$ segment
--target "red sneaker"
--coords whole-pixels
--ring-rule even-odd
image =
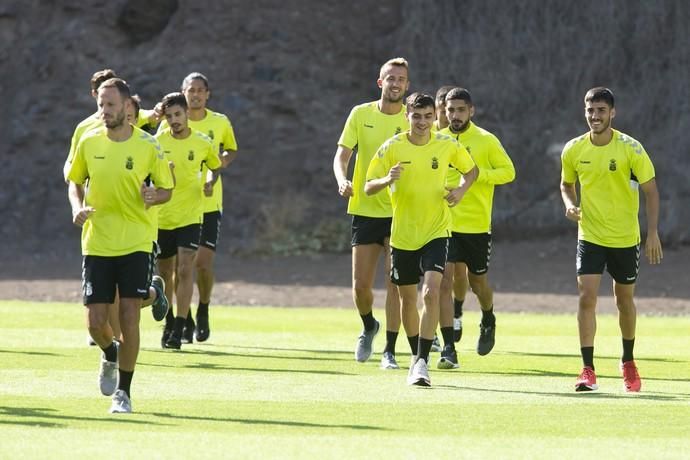
[[[624,362],[621,363],[621,369],[623,374],[624,388],[626,392],[639,392],[641,388],[641,380],[636,366],[634,360],[630,361]]]
[[[575,385],[575,391],[579,392],[584,391],[590,391],[597,390],[598,386],[596,382],[596,376],[594,370],[588,366],[583,368],[578,378]]]

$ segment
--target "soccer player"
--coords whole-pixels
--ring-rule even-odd
[[[364,362],[371,357],[373,341],[381,326],[373,315],[373,287],[379,259],[383,253],[387,273],[390,269],[390,238],[392,211],[389,194],[368,195],[363,192],[367,169],[375,152],[389,138],[408,129],[409,125],[405,117],[404,96],[409,87],[408,64],[404,58],[395,58],[388,61],[381,67],[377,84],[381,91],[379,100],[357,105],[351,110],[339,139],[333,163],[333,169],[340,195],[349,199],[347,212],[352,215],[352,254],[353,300],[363,323],[363,330],[358,339],[355,352],[355,361]],[[399,369],[395,356],[395,347],[401,320],[399,300],[394,285],[386,280],[387,291],[385,303],[386,321],[386,344],[381,361],[381,367],[385,369]],[[402,319],[406,331],[415,335],[407,337],[414,351],[417,343],[418,315],[416,311],[414,315]],[[347,171],[354,149],[357,151],[352,181],[347,178]]]
[[[579,294],[578,325],[583,368],[575,384],[575,391],[589,391],[598,389],[593,361],[597,297],[602,275],[605,267],[613,279],[613,287],[622,339],[621,366],[625,392],[640,392],[641,381],[633,356],[636,325],[636,308],[633,297],[638,274],[641,238],[638,219],[640,187],[645,195],[647,230],[645,253],[650,264],[659,264],[664,256],[657,228],[659,209],[659,196],[655,180],[655,170],[647,152],[637,140],[610,127],[616,113],[613,94],[609,88],[596,87],[589,90],[584,97],[585,117],[590,131],[571,140],[564,147],[561,158],[562,167],[560,191],[568,219],[578,223],[578,243],[576,263]],[[576,184],[579,180],[580,187],[579,203]]]
[[[173,321],[168,316],[161,341],[164,348],[181,349],[182,331],[187,319],[194,288],[194,262],[199,243],[204,203],[204,189],[212,193],[221,162],[210,138],[204,134],[188,126],[188,108],[186,98],[181,92],[167,94],[160,102],[168,127],[158,133],[156,137],[165,155],[167,161],[175,165],[175,189],[171,200],[161,206],[158,215],[158,240],[161,250],[158,260],[158,268],[168,288],[167,297],[171,300],[174,288],[177,300],[177,314]],[[203,185],[199,179],[204,164],[212,173],[210,179]]]
[[[445,85],[439,88],[436,93],[435,101],[436,115],[436,120],[433,125],[432,130],[437,131],[441,131],[449,126],[449,121],[446,115],[445,104],[445,100],[447,93],[455,86]]]
[[[440,321],[444,347],[437,365],[441,369],[458,368],[458,362],[454,343],[460,340],[462,333],[462,306],[469,286],[477,297],[482,311],[479,337],[476,350],[479,355],[486,355],[491,351],[495,342],[496,321],[493,311],[493,292],[488,279],[488,274],[491,251],[491,220],[494,190],[495,186],[512,182],[515,177],[514,165],[496,136],[473,123],[474,107],[469,91],[463,88],[452,88],[445,97],[445,109],[450,125],[440,132],[458,140],[470,153],[480,171],[477,179],[459,204],[451,209],[452,223],[452,235],[449,241],[448,260],[441,288],[441,312]],[[449,175],[449,184],[457,184],[460,180],[458,172],[451,169]]]
[[[126,122],[126,108],[131,103],[129,87],[122,79],[112,78],[102,83],[97,92],[98,113],[104,125],[85,134],[79,142],[67,173],[69,184],[69,199],[75,224],[82,226],[83,284],[84,304],[87,308],[87,324],[90,335],[103,351],[99,378],[101,393],[112,396],[111,413],[132,412],[130,388],[139,349],[139,323],[142,300],[150,295],[151,219],[146,207],[169,201],[173,185],[170,171],[157,142],[153,137]],[[113,333],[107,321],[107,307],[114,302],[115,292],[119,292],[119,311],[123,342],[118,346],[113,340]],[[149,174],[157,187],[144,190],[144,181]],[[89,185],[85,193],[84,184],[88,177]]]
[[[209,309],[214,282],[214,261],[220,234],[223,203],[222,177],[219,176],[212,190],[205,189],[201,235],[196,256],[196,276],[199,299],[196,315],[196,325],[190,311],[183,332],[183,342],[191,343],[195,337],[198,342],[205,342],[210,336]],[[207,77],[200,73],[194,71],[184,78],[181,87],[187,101],[189,116],[188,123],[189,127],[205,134],[212,140],[214,151],[218,153],[222,164],[222,168],[226,168],[237,156],[237,144],[232,124],[226,115],[207,109],[207,103],[211,94]],[[202,179],[205,183],[211,174],[205,164],[202,173]],[[162,120],[158,131],[168,128],[167,122]]]
[[[428,367],[429,354],[440,313],[440,287],[446,262],[448,238],[450,234],[450,207],[459,203],[478,175],[478,170],[466,149],[452,137],[438,133],[430,133],[435,117],[435,105],[433,96],[419,93],[414,93],[407,98],[407,116],[410,126],[409,131],[395,136],[383,144],[374,157],[368,169],[365,190],[367,194],[375,194],[388,187],[392,202],[393,216],[391,242],[392,262],[391,281],[398,286],[404,316],[408,310],[417,313],[417,285],[423,276],[423,312],[420,318],[418,352],[410,368],[408,379],[410,385],[430,386]],[[463,176],[463,183],[454,187],[446,187],[449,167],[456,168]]]

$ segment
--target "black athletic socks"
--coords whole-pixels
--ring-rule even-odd
[[[440,328],[444,343],[444,346],[451,346],[454,350],[454,330],[453,326],[448,326],[450,327],[442,327]]]
[[[176,336],[180,337],[182,333],[182,330],[186,322],[186,318],[184,317],[175,317],[173,328],[173,332]]]
[[[593,346],[591,347],[581,347],[581,353],[583,361],[583,365],[586,367],[591,367],[594,371],[593,356],[593,352],[594,348]]]
[[[186,320],[190,322],[193,320],[191,309],[190,307],[190,311],[189,309],[186,319]]]
[[[622,361],[625,362],[634,360],[633,353],[635,338],[629,340],[625,339],[622,339],[623,349]]]
[[[416,356],[418,352],[419,335],[414,335],[416,336],[409,336],[407,337],[411,350],[411,355]]]
[[[173,312],[172,304],[172,300],[171,299],[170,307],[166,315],[165,320],[165,329],[171,329],[173,326],[174,320],[175,318]]]
[[[111,343],[107,348],[103,349],[103,351],[105,355],[105,359],[110,362],[116,362],[117,360],[117,349],[115,343],[116,342],[111,342]]]
[[[463,309],[464,299],[455,299],[454,297],[454,317],[457,318],[461,317],[463,314]]]
[[[199,302],[198,305],[197,313],[197,317],[202,316],[208,316],[208,313],[209,303],[203,303]]]
[[[376,321],[373,316],[373,312],[369,312],[368,314],[364,315],[359,315],[361,316],[364,327],[365,330],[369,331],[373,330],[376,326]]]
[[[395,355],[395,351],[396,343],[398,335],[398,332],[388,331],[386,331],[386,344],[384,349],[383,352],[389,352],[394,355]]]
[[[134,371],[126,371],[119,369],[119,380],[118,389],[125,391],[126,395],[131,398],[130,389]]]
[[[487,326],[494,326],[496,321],[495,318],[493,311],[493,306],[488,310],[481,310],[482,314],[482,318],[481,321],[482,325]]]
[[[425,339],[421,337],[419,339],[419,349],[417,355],[419,359],[424,359],[428,363],[429,359],[429,355],[433,341],[433,339]]]

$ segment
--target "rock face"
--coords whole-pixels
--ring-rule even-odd
[[[338,197],[332,174],[332,159],[343,123],[352,105],[379,97],[376,82],[380,65],[390,57],[403,56],[410,60],[412,89],[433,93],[440,84],[456,84],[471,89],[477,109],[474,121],[498,135],[517,166],[517,182],[497,189],[493,230],[504,239],[575,232],[564,218],[558,190],[560,149],[564,142],[586,130],[581,103],[585,90],[594,85],[610,86],[618,98],[615,126],[641,141],[655,162],[662,200],[661,229],[665,241],[690,242],[689,182],[685,177],[690,141],[684,134],[690,118],[688,29],[690,4],[680,1],[642,2],[624,1],[526,3],[497,1],[428,3],[387,0],[354,2],[326,1],[236,1],[215,2],[66,0],[61,2],[4,0],[0,6],[0,94],[4,102],[0,126],[2,238],[22,250],[75,250],[78,231],[72,226],[61,172],[74,126],[96,109],[88,87],[92,72],[110,66],[126,79],[148,108],[170,91],[177,90],[184,76],[195,70],[207,75],[211,85],[210,107],[231,117],[239,144],[239,157],[224,174],[225,196],[224,237],[227,251],[253,250],[286,252],[346,248],[350,233],[345,202]]]

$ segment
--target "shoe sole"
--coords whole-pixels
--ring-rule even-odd
[[[459,368],[459,364],[454,363],[451,361],[444,358],[441,358],[437,364],[437,368],[446,370],[455,369]]]
[[[431,387],[431,382],[423,378],[420,378],[410,384],[412,386],[425,387]]]
[[[495,341],[489,345],[484,346],[480,346],[480,344],[478,344],[476,351],[478,355],[482,356],[486,356],[487,355],[493,350],[495,343]]]
[[[381,365],[380,368],[384,370],[397,370],[401,368],[397,365],[392,365],[388,364],[390,365]]]
[[[575,391],[578,392],[582,392],[593,391],[598,390],[598,385],[596,384],[589,386],[585,384],[580,384],[576,386]]]

